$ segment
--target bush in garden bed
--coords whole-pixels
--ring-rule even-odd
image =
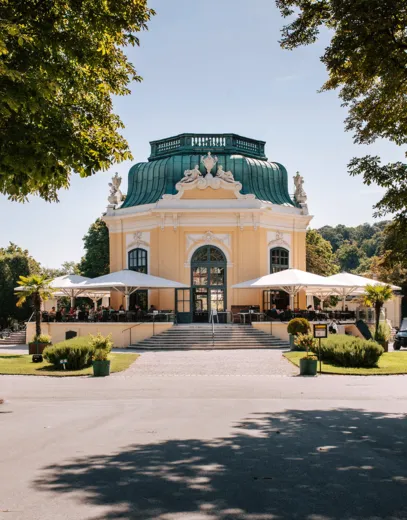
[[[79,370],[91,365],[95,349],[88,337],[78,337],[58,343],[52,347],[46,348],[43,353],[45,360],[54,365],[58,369],[64,369],[59,360],[67,359],[65,366],[67,370]]]
[[[379,344],[372,340],[363,340],[357,337],[342,335],[336,335],[322,341],[320,353],[322,361],[343,367],[364,368],[375,367],[384,350]],[[318,348],[315,348],[313,352],[318,353]]]

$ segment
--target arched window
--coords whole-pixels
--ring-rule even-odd
[[[137,248],[128,252],[128,269],[136,271],[144,274],[148,274],[148,254],[147,250],[141,248]],[[140,290],[133,293],[130,297],[130,310],[134,310],[136,307],[140,307],[143,311],[147,311],[148,307],[148,290]]]
[[[212,311],[224,312],[226,307],[226,289],[227,285],[226,280],[227,262],[224,253],[217,247],[210,245],[200,247],[194,253],[191,260],[191,279],[193,320],[199,322],[207,322]]]
[[[139,248],[131,250],[128,254],[128,269],[136,271],[144,274],[148,274],[148,253],[145,249]]]
[[[270,250],[270,272],[273,273],[279,272],[289,268],[289,251],[283,248],[278,247]]]

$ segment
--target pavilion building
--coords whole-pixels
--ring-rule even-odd
[[[294,176],[295,193],[290,195],[288,174],[283,165],[268,160],[265,154],[265,142],[230,134],[182,134],[174,137],[151,142],[151,154],[148,161],[136,164],[129,170],[127,195],[123,196],[120,190],[121,179],[116,175],[112,181],[108,207],[104,219],[110,231],[110,270],[131,269],[187,284],[191,289],[138,291],[131,297],[130,308],[137,305],[145,309],[152,305],[160,309],[175,309],[179,322],[208,321],[208,316],[212,310],[222,311],[240,306],[257,306],[266,311],[273,302],[282,309],[289,303],[287,293],[267,290],[232,290],[234,284],[288,268],[306,269],[306,230],[312,218],[309,214],[301,175]],[[112,303],[115,308],[123,303],[121,294],[112,293]],[[295,306],[305,307],[305,295],[299,294]]]

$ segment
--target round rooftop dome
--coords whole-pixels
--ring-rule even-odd
[[[124,202],[122,208],[154,203],[161,199],[164,194],[177,194],[176,185],[184,176],[185,170],[192,170],[197,164],[202,174],[207,174],[201,162],[201,157],[209,152],[218,157],[217,166],[221,165],[225,171],[232,171],[235,181],[242,183],[242,194],[253,194],[259,199],[281,205],[296,206],[288,192],[288,178],[286,169],[280,163],[268,162],[264,152],[265,142],[246,138],[233,134],[181,134],[181,135],[158,141],[151,142],[151,154],[148,162],[138,163],[129,170],[128,193]],[[216,173],[215,166],[212,173]]]

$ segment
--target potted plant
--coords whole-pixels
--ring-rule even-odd
[[[385,352],[388,352],[388,349],[389,341],[391,337],[391,329],[387,322],[384,322],[380,323],[376,333],[375,338],[376,342],[380,344],[383,348]]]
[[[315,376],[317,372],[317,365],[318,357],[312,352],[317,346],[317,341],[312,334],[301,334],[301,333],[296,336],[295,340],[295,344],[298,348],[302,350],[306,349],[306,356],[300,359],[300,375],[310,375]]]
[[[29,348],[29,355],[33,355],[33,361],[36,362],[38,358],[34,359],[34,356],[42,355],[45,348],[52,345],[51,336],[44,334],[36,334],[28,344]],[[43,359],[38,360],[41,362]]]
[[[31,275],[29,276],[20,276],[18,283],[19,287],[16,293],[18,297],[17,306],[20,307],[26,302],[28,298],[32,299],[34,310],[36,328],[35,331],[36,333],[33,340],[29,345],[29,353],[33,354],[32,361],[35,362],[42,362],[42,349],[40,353],[39,348],[40,343],[38,338],[42,337],[41,332],[41,302],[50,299],[53,295],[53,291],[50,285],[51,281],[44,276],[40,275]],[[33,343],[36,347],[30,347]],[[49,345],[48,342],[45,346]]]
[[[95,377],[104,377],[110,375],[110,361],[108,357],[113,345],[111,339],[111,335],[105,337],[99,333],[95,336],[90,335],[91,339],[90,342],[94,350],[92,366],[93,364],[93,373]]]
[[[367,285],[365,288],[365,293],[362,297],[362,302],[365,306],[369,307],[374,308],[375,312],[375,332],[374,337],[376,341],[380,342],[379,337],[380,337],[379,333],[380,315],[382,309],[385,303],[393,298],[393,291],[389,285]]]
[[[309,334],[311,330],[310,324],[308,320],[304,318],[293,318],[288,324],[287,331],[289,335],[290,345],[291,350],[295,350],[295,337],[299,334]]]

